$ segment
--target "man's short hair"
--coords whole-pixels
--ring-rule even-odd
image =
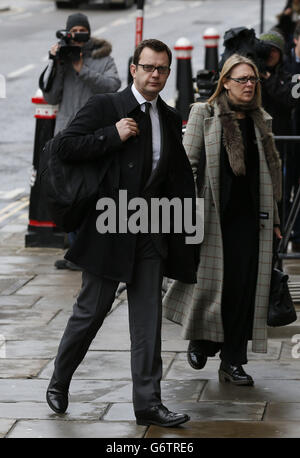
[[[300,22],[299,20],[296,24],[296,26],[294,30],[294,35],[293,35],[295,39],[299,39],[300,35]]]
[[[169,62],[169,66],[171,66],[172,58],[172,53],[170,49],[166,44],[159,40],[155,39],[146,39],[139,43],[135,50],[133,58],[133,64],[136,65],[139,63],[140,56],[144,48],[149,48],[156,52],[166,52],[168,56]]]

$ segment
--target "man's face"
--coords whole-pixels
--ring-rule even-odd
[[[143,95],[146,100],[153,100],[164,87],[170,73],[170,70],[163,74],[156,69],[152,72],[145,71],[141,65],[152,65],[156,67],[165,67],[169,68],[169,60],[168,55],[165,51],[161,52],[154,51],[150,48],[146,47],[141,52],[138,65],[131,64],[130,68],[136,89]]]
[[[74,38],[74,34],[77,33],[89,33],[89,31],[86,27],[82,26],[73,26],[69,31],[73,36]],[[80,46],[82,47],[85,43],[86,42],[82,42],[72,41],[72,44],[75,45]]]
[[[276,66],[279,62],[281,57],[281,52],[276,47],[272,47],[271,50],[269,57],[266,63],[267,67],[272,68]]]

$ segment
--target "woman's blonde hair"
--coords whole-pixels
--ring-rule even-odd
[[[212,96],[208,100],[209,103],[212,103],[222,92],[226,90],[224,86],[224,82],[230,75],[234,67],[241,64],[246,64],[251,66],[257,78],[259,78],[259,72],[256,66],[252,60],[244,56],[237,54],[233,54],[225,61],[221,71],[216,90]],[[259,107],[261,107],[261,86],[259,81],[258,81],[255,88],[255,92],[254,99]]]

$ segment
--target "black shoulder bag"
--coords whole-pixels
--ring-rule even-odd
[[[297,320],[297,316],[288,286],[288,275],[276,267],[276,265],[278,258],[278,251],[276,251],[273,260],[273,267],[271,276],[270,291],[268,312],[267,321],[267,325],[273,327],[285,326]]]
[[[41,156],[42,161],[39,165],[40,174],[40,178],[44,183],[46,191],[48,207],[52,218],[59,228],[66,232],[71,232],[77,230],[93,204],[97,201],[101,192],[101,185],[106,174],[113,161],[114,155],[108,157],[100,164],[94,161],[80,162],[80,164],[61,160],[57,153],[59,141],[62,134],[58,133],[55,137],[49,140],[44,147]],[[122,107],[116,94],[107,94],[113,103],[121,119],[123,116]]]

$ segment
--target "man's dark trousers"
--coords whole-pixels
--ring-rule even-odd
[[[134,276],[132,282],[127,285],[127,289],[129,312],[129,321],[131,344],[131,366],[133,386],[133,402],[135,411],[142,410],[161,403],[160,390],[160,382],[162,375],[161,344],[161,289],[163,276],[162,271],[163,260],[155,249],[150,235],[137,235]],[[69,320],[58,350],[53,379],[68,388],[74,372],[84,357],[93,339],[96,335],[112,305],[118,285],[117,281],[101,278],[87,272],[83,272],[82,279],[82,288],[73,309],[73,314]]]

